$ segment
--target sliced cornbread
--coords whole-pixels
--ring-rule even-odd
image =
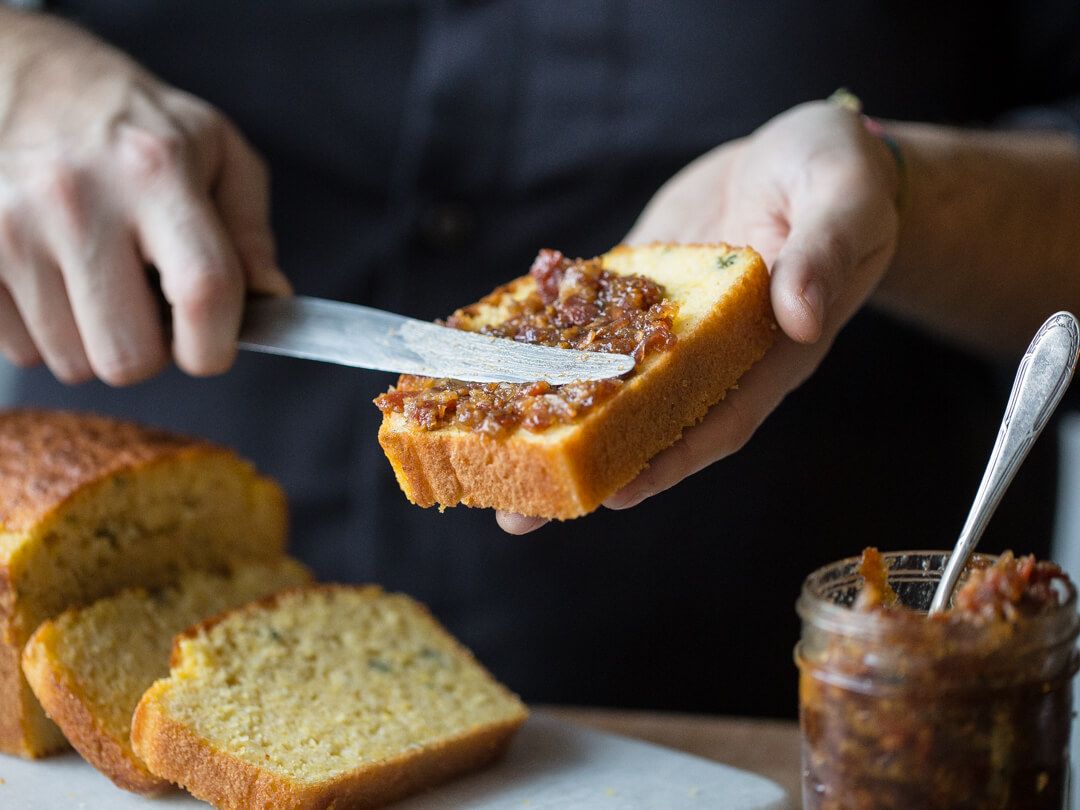
[[[310,582],[310,573],[296,561],[286,558],[273,562],[244,562],[222,572],[188,571],[175,584],[158,590],[130,589],[82,608],[73,608],[39,626],[23,649],[23,670],[41,705],[83,757],[123,788],[150,795],[169,789],[171,783],[151,774],[130,748],[131,718],[138,701],[155,680],[168,674],[173,637],[193,624],[271,593]]]
[[[316,586],[283,592],[191,628],[176,639],[169,678],[157,681],[140,700],[132,725],[133,748],[152,771],[220,808],[239,810],[378,806],[494,760],[505,748],[528,714],[520,701],[496,681],[418,603],[401,594],[387,594],[377,587]]]
[[[199,441],[98,417],[62,412],[18,410],[0,413],[0,715],[0,751],[28,756],[41,756],[65,746],[63,735],[47,720],[23,679],[18,663],[24,642],[40,623],[72,606],[84,604],[128,586],[156,587],[172,580],[185,568],[213,568],[239,558],[276,559],[283,551],[286,529],[286,507],[282,491],[230,451]]]
[[[531,272],[450,317],[448,323],[456,328],[502,335],[519,340],[586,349],[631,351],[639,363],[627,378],[605,385],[575,383],[563,388],[459,385],[440,381],[427,391],[415,378],[402,377],[397,387],[375,401],[385,414],[378,438],[408,499],[419,505],[491,507],[561,520],[582,516],[635,477],[655,454],[677,441],[685,428],[701,420],[773,342],[775,327],[769,300],[769,275],[755,251],[723,244],[677,245],[659,243],[641,247],[620,246],[595,260],[568,262],[552,251],[542,252]],[[561,258],[556,266],[548,253]]]

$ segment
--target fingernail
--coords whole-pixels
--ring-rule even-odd
[[[637,490],[629,487],[615,493],[603,502],[605,507],[615,510],[619,510],[629,508],[635,505],[644,499],[645,495]]]

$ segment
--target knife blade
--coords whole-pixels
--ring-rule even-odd
[[[627,355],[546,347],[454,329],[355,304],[300,296],[288,298],[261,298],[248,300],[239,339],[240,349],[329,362],[355,367],[477,382],[524,382],[545,381],[554,385],[619,376],[633,369],[635,360]]]

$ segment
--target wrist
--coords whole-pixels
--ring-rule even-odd
[[[907,203],[908,194],[907,163],[902,146],[885,123],[864,113],[861,100],[845,88],[838,88],[826,101],[850,113],[858,119],[863,131],[874,145],[871,150],[875,157],[890,196],[894,200],[898,217],[902,215]]]
[[[872,138],[885,177],[889,178],[887,183],[891,198],[895,203],[898,220],[902,223],[909,201],[910,185],[908,163],[905,153],[905,148],[897,137],[885,123],[861,113],[860,118],[864,129]]]

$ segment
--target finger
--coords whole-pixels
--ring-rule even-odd
[[[275,244],[270,225],[269,210],[269,182],[264,164],[251,147],[233,127],[226,125],[223,130],[223,148],[221,169],[214,194],[219,213],[240,259],[249,289],[262,294],[285,296],[292,294],[291,284],[277,266]]]
[[[496,513],[497,524],[506,532],[515,535],[523,535],[536,530],[548,523],[549,519],[521,515],[516,513],[499,510]]]
[[[710,410],[701,423],[686,430],[679,441],[656,456],[637,478],[603,503],[609,508],[620,509],[632,507],[644,500],[665,490],[705,467],[741,449],[768,415],[776,408],[787,394],[807,378],[828,350],[824,341],[813,346],[805,346],[781,337],[765,357],[740,379],[738,388],[730,391],[724,399]]]
[[[84,382],[93,376],[71,308],[62,275],[56,266],[43,260],[18,269],[9,276],[9,289],[23,323],[48,368],[60,381],[70,384]]]
[[[133,244],[117,232],[104,235],[109,240],[99,245],[94,239],[83,245],[85,253],[72,249],[60,251],[61,267],[75,318],[91,368],[96,376],[110,385],[119,386],[132,384],[154,375],[167,363],[167,355],[159,309],[146,281],[144,266]]]
[[[41,358],[10,294],[5,286],[0,285],[0,351],[15,365],[22,368],[29,368],[41,363]]]
[[[243,303],[244,280],[240,264],[220,220],[208,198],[178,180],[139,205],[136,225],[140,249],[146,260],[156,266],[160,274],[162,292],[172,309],[173,353],[178,365],[189,374],[203,376],[221,373],[228,369],[235,356]]]
[[[794,206],[790,216],[791,230],[772,267],[771,297],[778,324],[789,337],[801,343],[814,343],[825,333],[833,313],[833,307],[842,292],[850,290],[850,283],[857,270],[870,255],[882,249],[886,241],[882,233],[889,214],[886,205],[869,199],[854,186],[839,185],[823,200],[810,197]]]
[[[58,262],[84,350],[95,375],[106,382],[115,385],[130,384],[153,374],[164,365],[165,355],[158,308],[147,287],[142,265],[122,217],[115,215],[102,198],[108,199],[83,176],[63,167],[53,173],[51,186],[52,214],[42,225],[46,246]]]

